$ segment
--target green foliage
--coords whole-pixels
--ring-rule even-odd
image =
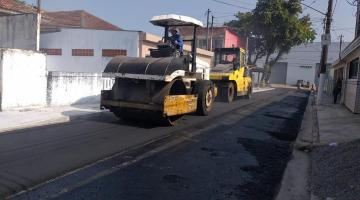
[[[12,0],[14,1],[21,4],[25,4],[27,3],[23,0]]]
[[[253,11],[249,12],[236,14],[237,19],[224,24],[230,26],[242,36],[250,38],[249,54],[249,64],[255,64],[258,59],[265,56],[266,58],[265,70],[270,73],[272,66],[280,59],[282,55],[290,51],[291,48],[298,45],[311,42],[315,39],[316,33],[312,26],[309,16],[300,16],[302,12],[302,8],[300,4],[300,0],[258,0],[256,7]],[[277,55],[271,59],[269,58],[273,54]],[[269,75],[264,78],[269,80]]]

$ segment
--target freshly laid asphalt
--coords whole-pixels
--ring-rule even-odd
[[[279,89],[268,92],[255,94],[252,100],[241,99],[231,104],[217,103],[211,115],[206,117],[194,116],[186,116],[177,127],[166,127],[153,124],[126,122],[116,119],[110,112],[62,124],[11,132],[0,135],[0,198],[12,195],[23,190],[29,190],[11,197],[15,199],[151,199],[273,199],[282,178],[282,174],[291,155],[291,145],[296,136],[300,126],[308,95],[304,92],[284,89]]]

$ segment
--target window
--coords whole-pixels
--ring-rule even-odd
[[[123,56],[127,56],[127,50],[117,49],[103,49],[102,52],[102,56],[105,57],[110,57]]]
[[[312,69],[312,66],[300,66],[300,68],[308,69]]]
[[[350,62],[349,67],[349,79],[357,79],[358,77],[359,59],[357,58]]]
[[[206,43],[206,39],[198,39],[197,46],[197,47],[202,49],[206,49],[207,45]]]
[[[245,66],[245,62],[246,58],[245,59],[246,54],[242,52],[240,54],[240,65],[241,67]]]
[[[238,67],[242,67],[245,65],[239,66],[241,64],[240,57],[240,51],[224,50],[220,50],[215,52],[215,63],[214,61],[215,66],[219,64],[226,65],[237,65]]]
[[[94,56],[94,49],[72,49],[72,56]]]
[[[62,54],[62,49],[57,49],[45,48],[41,48],[40,51],[48,55],[61,56]]]
[[[214,48],[223,48],[224,44],[223,46],[223,39],[221,38],[219,39],[215,39],[214,42]]]

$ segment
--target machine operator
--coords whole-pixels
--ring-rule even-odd
[[[171,28],[169,32],[171,33],[171,37],[169,39],[176,49],[179,50],[181,56],[183,56],[183,48],[184,44],[183,40],[180,35],[178,30],[174,28]]]

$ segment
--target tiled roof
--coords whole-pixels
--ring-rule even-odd
[[[8,11],[20,13],[35,13],[36,11],[37,10],[33,7],[29,5],[20,3],[13,0],[0,0],[0,9],[8,10]]]
[[[42,25],[46,28],[56,28],[60,27],[77,28],[93,29],[100,30],[122,30],[122,29],[91,14],[85,11],[79,10],[74,11],[50,12],[42,11],[43,15],[42,20]],[[11,12],[20,13],[36,13],[37,9],[34,7],[26,4],[20,3],[14,0],[0,0],[0,9]]]
[[[71,11],[51,12],[47,12],[43,13],[43,20],[42,22],[43,26],[48,27],[58,27],[79,28],[91,29],[102,30],[123,30],[118,27],[95,16],[90,14],[85,11],[79,10],[75,11]]]

